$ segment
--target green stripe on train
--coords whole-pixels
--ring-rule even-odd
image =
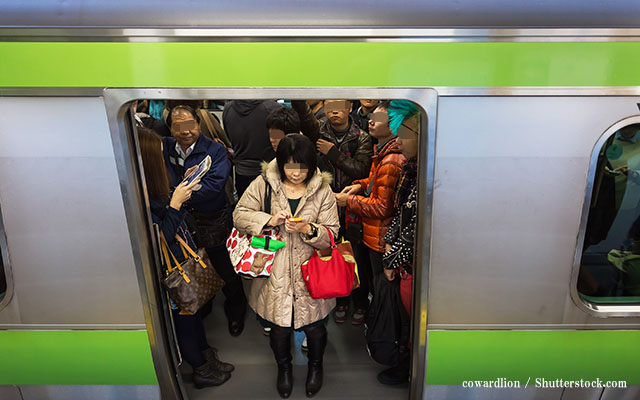
[[[94,331],[90,330],[76,331],[10,331],[0,331],[0,385],[155,385],[157,382],[146,331]]]
[[[468,86],[640,86],[640,74],[637,67],[640,63],[640,42],[585,42],[439,43],[187,43],[40,43],[0,42],[0,86],[153,87],[261,86]]]
[[[626,380],[628,385],[640,385],[640,331],[428,331],[428,356],[426,380],[427,385],[460,385],[466,380],[495,381],[500,378],[520,381],[522,388],[530,377],[530,386],[534,384],[536,378],[574,380]]]

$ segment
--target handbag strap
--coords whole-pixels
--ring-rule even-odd
[[[199,109],[198,112],[200,115],[200,119],[204,121],[210,133],[212,139],[219,139],[217,132],[214,128],[207,110],[201,109]]]
[[[206,269],[208,267],[207,266],[204,262],[188,245],[179,235],[176,235],[176,238],[179,243],[182,250],[186,258],[187,256],[185,252],[185,249],[195,260],[195,261],[199,263],[202,267]]]
[[[167,263],[168,273],[174,272],[173,270],[177,269],[183,278],[187,283],[190,283],[190,279],[185,273],[180,264],[175,257],[172,252],[168,249],[168,245],[164,236],[162,232],[160,232],[161,240],[161,244],[163,255],[165,259],[166,265]],[[169,254],[171,254],[171,257],[175,263],[176,267],[174,269],[171,265],[171,261],[169,258]]]
[[[264,207],[264,212],[268,214],[271,214],[271,187],[266,178],[264,175],[261,175],[265,183]]]
[[[330,239],[331,245],[332,248],[336,248],[336,245],[334,240],[333,235],[329,229],[330,228],[324,227],[326,228]]]

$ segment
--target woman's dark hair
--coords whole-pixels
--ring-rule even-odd
[[[162,142],[160,136],[150,129],[143,127],[138,127],[137,130],[143,164],[145,179],[148,195],[150,200],[164,200],[169,198],[169,179],[162,152]]]
[[[300,120],[298,114],[291,109],[284,107],[280,107],[271,111],[268,115],[266,121],[266,125],[267,129],[278,129],[282,131],[286,134],[293,133],[300,133]]]
[[[198,124],[200,121],[200,119],[195,109],[188,105],[181,104],[171,108],[169,114],[168,114],[166,122],[169,127],[171,127],[172,123],[172,115],[175,111],[180,110],[184,110],[192,115]]]
[[[277,148],[276,157],[278,168],[282,182],[286,179],[284,169],[284,165],[289,162],[304,164],[308,169],[307,177],[304,182],[308,183],[315,174],[317,167],[317,156],[315,147],[309,138],[303,135],[297,133],[286,135],[280,142]]]

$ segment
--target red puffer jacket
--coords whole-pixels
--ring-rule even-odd
[[[372,164],[369,175],[366,179],[357,180],[352,183],[361,185],[360,195],[349,195],[347,203],[348,212],[361,216],[363,227],[363,243],[368,247],[379,252],[385,252],[385,242],[383,238],[392,220],[395,211],[394,206],[394,193],[396,182],[401,171],[401,167],[405,160],[394,138],[385,144],[381,150],[372,156]],[[362,195],[373,180],[370,196],[366,197]]]

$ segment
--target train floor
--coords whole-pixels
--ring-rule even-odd
[[[252,310],[248,309],[245,328],[242,334],[236,338],[229,335],[222,306],[225,295],[221,294],[214,299],[213,312],[205,318],[208,343],[217,348],[221,360],[234,364],[235,368],[231,378],[221,386],[196,390],[191,382],[191,368],[183,363],[181,369],[185,383],[186,390],[190,400],[221,399],[280,399],[275,386],[277,370],[273,354],[269,345],[269,338],[265,336]],[[384,399],[388,400],[408,398],[408,384],[398,387],[386,386],[379,383],[376,378],[377,373],[386,368],[372,360],[367,353],[363,332],[363,326],[353,326],[348,319],[343,325],[336,324],[331,317],[328,324],[328,341],[324,358],[324,381],[322,389],[314,398],[321,399]],[[301,351],[301,344],[304,337],[302,333],[295,333],[292,349],[294,369],[294,386],[290,399],[306,399],[304,387],[307,369],[306,352]]]

